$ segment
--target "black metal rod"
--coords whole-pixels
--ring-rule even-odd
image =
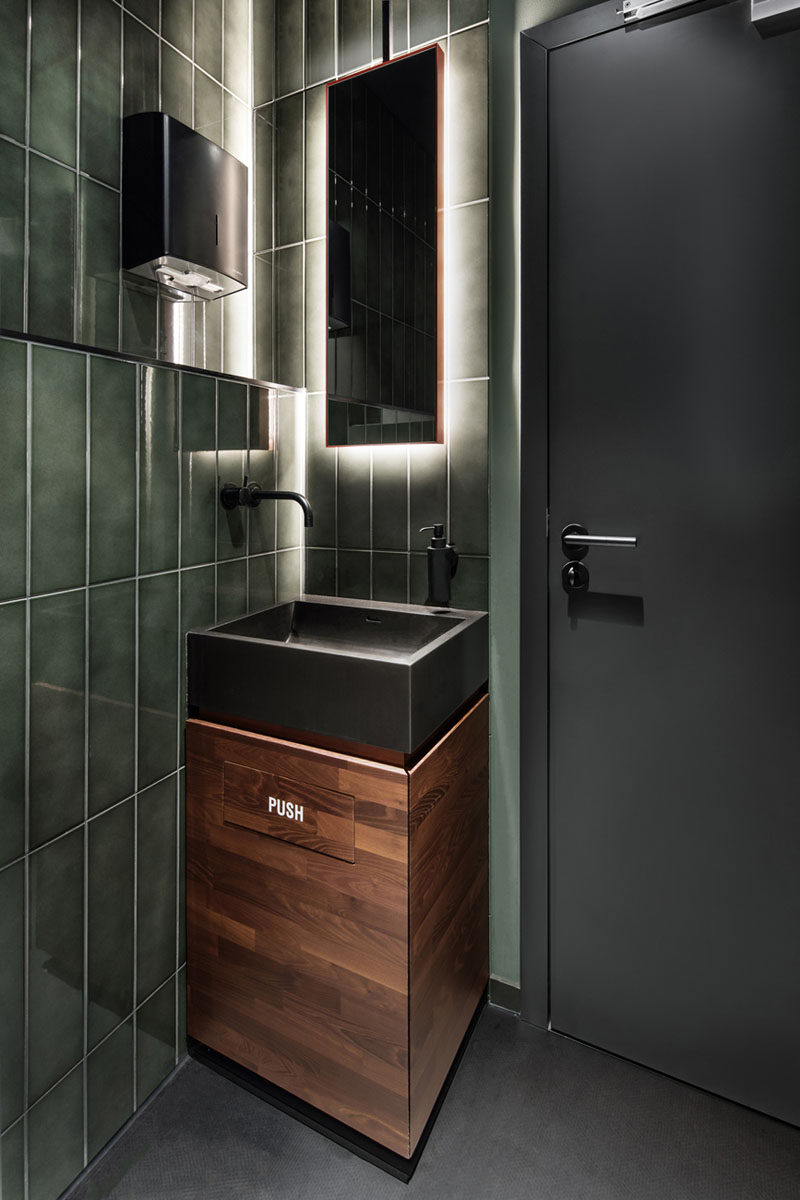
[[[392,32],[391,9],[391,0],[382,0],[382,41],[383,61],[386,62],[390,60],[392,53]]]

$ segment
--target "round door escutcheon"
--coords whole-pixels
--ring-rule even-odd
[[[588,588],[589,580],[589,573],[587,568],[581,561],[571,561],[564,564],[562,568],[562,583],[564,590],[568,593],[584,590]]]

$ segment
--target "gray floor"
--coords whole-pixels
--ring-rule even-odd
[[[622,1200],[800,1200],[800,1131],[569,1041],[530,1028],[502,1009],[490,1008],[483,1014],[411,1183],[407,1187],[193,1061],[184,1066],[70,1196],[70,1200],[183,1200],[205,1197],[240,1200]]]

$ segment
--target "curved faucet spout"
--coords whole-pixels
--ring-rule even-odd
[[[249,483],[245,479],[245,484],[241,488],[235,484],[226,484],[221,488],[220,497],[223,508],[232,509],[240,505],[245,505],[249,507],[257,507],[262,500],[269,499],[279,500],[284,499],[290,499],[299,504],[303,511],[304,517],[304,525],[310,528],[313,524],[313,513],[309,502],[302,494],[293,491],[275,490],[263,490],[258,483],[254,481]]]

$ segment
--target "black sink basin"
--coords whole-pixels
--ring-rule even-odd
[[[236,721],[264,723],[412,754],[487,682],[488,672],[488,618],[486,613],[307,596],[205,630],[188,633],[188,702],[192,708]]]

